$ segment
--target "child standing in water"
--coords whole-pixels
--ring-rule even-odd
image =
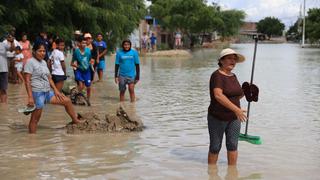
[[[49,58],[51,66],[49,66],[51,71],[52,77],[52,79],[57,89],[60,91],[62,90],[64,82],[66,79],[66,69],[64,51],[65,47],[65,43],[63,39],[57,39],[56,42],[58,48],[54,49]]]
[[[15,66],[17,73],[19,80],[18,78],[18,83],[23,83],[24,81],[23,74],[22,76],[23,63],[24,55],[23,57],[22,51],[20,46],[17,46],[15,49],[15,56],[13,60],[15,61]]]
[[[120,101],[124,101],[126,88],[127,84],[129,90],[131,103],[135,101],[135,94],[134,90],[135,84],[139,81],[140,73],[140,68],[139,64],[140,64],[138,52],[132,49],[131,48],[131,41],[129,40],[124,40],[122,43],[122,50],[118,51],[116,55],[115,66],[115,83],[119,85],[120,97]]]
[[[75,79],[78,83],[78,91],[81,92],[86,86],[87,94],[87,103],[89,107],[90,105],[91,85],[92,71],[89,67],[94,63],[94,59],[92,59],[91,52],[89,48],[85,46],[87,46],[86,41],[83,36],[78,39],[80,43],[79,48],[75,49],[72,60],[72,66],[76,69],[75,72]]]
[[[105,69],[105,56],[107,52],[107,45],[105,41],[103,41],[103,38],[102,33],[99,33],[98,32],[96,41],[94,41],[94,44],[97,49],[97,56],[98,56],[96,60],[96,67],[98,74],[99,81],[100,83],[103,79],[103,72]]]

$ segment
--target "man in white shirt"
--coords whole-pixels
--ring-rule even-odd
[[[15,48],[19,45],[22,50],[22,47],[17,40],[15,40],[14,36],[12,34],[8,34],[3,42],[5,44],[6,50],[6,56],[9,64],[8,77],[8,78],[10,82],[16,83],[18,82],[18,78],[17,73],[15,66],[15,62],[13,60],[15,56]]]

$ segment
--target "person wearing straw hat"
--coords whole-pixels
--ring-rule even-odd
[[[208,164],[216,164],[217,162],[219,152],[221,148],[223,136],[224,132],[226,136],[226,145],[227,151],[228,165],[236,165],[237,161],[238,151],[237,153],[238,137],[240,132],[241,122],[245,122],[247,118],[244,113],[245,111],[240,108],[240,100],[244,95],[243,91],[239,82],[236,76],[232,71],[235,67],[237,63],[241,63],[245,60],[244,56],[229,48],[222,50],[219,57],[218,62],[219,68],[212,73],[210,80],[210,95],[211,101],[208,110],[208,128],[209,132],[210,142],[208,157]]]
[[[74,38],[71,42],[72,46],[72,52],[75,52],[73,51],[79,47],[79,38],[81,35],[81,31],[80,30],[76,30],[74,33]]]

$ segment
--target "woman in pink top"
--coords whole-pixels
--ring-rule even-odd
[[[22,38],[20,42],[19,42],[22,47],[22,53],[24,57],[23,60],[23,67],[26,64],[27,60],[31,58],[32,57],[31,48],[30,42],[27,38],[27,36],[24,32],[22,35]]]

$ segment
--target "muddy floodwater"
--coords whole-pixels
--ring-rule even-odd
[[[258,49],[254,82],[260,89],[259,102],[251,104],[249,134],[262,137],[263,145],[253,145],[246,142],[239,142],[239,155],[237,168],[228,168],[225,145],[222,149],[218,162],[218,170],[207,166],[208,145],[209,141],[206,116],[210,99],[208,89],[210,75],[217,67],[217,57],[219,50],[208,49],[195,51],[192,58],[169,58],[151,57],[141,58],[141,80],[136,87],[137,102],[133,104],[127,101],[122,104],[126,109],[142,120],[145,127],[144,131],[129,133],[88,134],[69,135],[63,127],[70,121],[63,107],[48,105],[44,108],[37,135],[28,135],[26,126],[30,117],[17,112],[17,108],[27,101],[24,85],[9,85],[9,105],[0,104],[0,179],[148,179],[282,179],[320,179],[320,49],[304,49],[292,44],[259,44]],[[114,114],[120,105],[118,101],[118,91],[113,79],[114,69],[114,57],[107,57],[107,68],[105,74],[107,78],[104,82],[93,84],[91,107],[83,106],[75,106],[78,112],[93,112],[99,115]],[[247,61],[236,66],[235,71],[240,82],[249,81],[253,54],[253,44],[241,44],[231,46],[247,57]],[[247,103],[242,99],[241,104],[246,109]],[[72,75],[70,68],[68,73]]]

